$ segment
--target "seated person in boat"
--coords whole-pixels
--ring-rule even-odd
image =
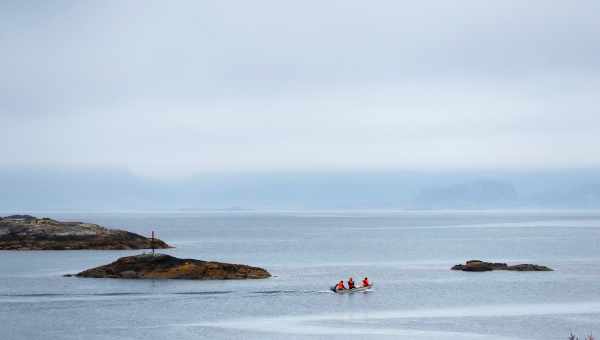
[[[346,289],[344,285],[344,281],[342,279],[336,286],[336,290],[344,290]]]
[[[355,284],[351,276],[348,281],[348,289],[353,289],[355,288]]]
[[[365,287],[369,286],[370,284],[370,283],[367,277],[365,277],[362,281],[362,286]]]

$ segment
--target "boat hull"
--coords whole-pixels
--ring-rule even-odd
[[[358,287],[351,289],[347,289],[339,290],[334,287],[331,287],[331,290],[336,293],[339,294],[349,294],[359,292],[364,292],[370,290],[373,286],[373,284],[370,284],[372,285],[362,287]]]

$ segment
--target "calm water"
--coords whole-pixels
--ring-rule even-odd
[[[592,331],[600,334],[600,212],[338,212],[240,212],[72,214],[44,214],[54,218],[92,222],[147,234],[154,229],[162,239],[178,247],[167,252],[176,256],[249,264],[264,267],[274,275],[272,279],[244,281],[150,281],[66,278],[61,275],[114,261],[118,257],[138,253],[130,251],[0,252],[0,339],[280,339],[404,338],[409,339],[564,339],[571,330],[580,334]],[[448,269],[454,264],[475,258],[498,261],[539,263],[553,267],[555,272],[527,273],[498,272],[482,273],[453,272]],[[327,291],[331,284],[351,275],[356,279],[368,274],[377,288],[369,293],[340,296]]]

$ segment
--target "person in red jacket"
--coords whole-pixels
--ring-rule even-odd
[[[369,286],[370,284],[370,283],[367,277],[365,277],[362,281],[362,286],[365,287]]]
[[[337,290],[342,290],[346,289],[344,285],[344,281],[342,280],[337,284],[336,289]]]
[[[351,276],[348,281],[348,289],[351,289],[355,288],[355,284]]]

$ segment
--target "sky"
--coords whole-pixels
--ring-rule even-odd
[[[516,170],[594,168],[600,165],[600,2],[596,1],[329,1],[9,1],[0,1],[0,168],[124,169],[138,176],[162,179],[179,179],[203,173],[313,171],[467,170],[488,169]]]

